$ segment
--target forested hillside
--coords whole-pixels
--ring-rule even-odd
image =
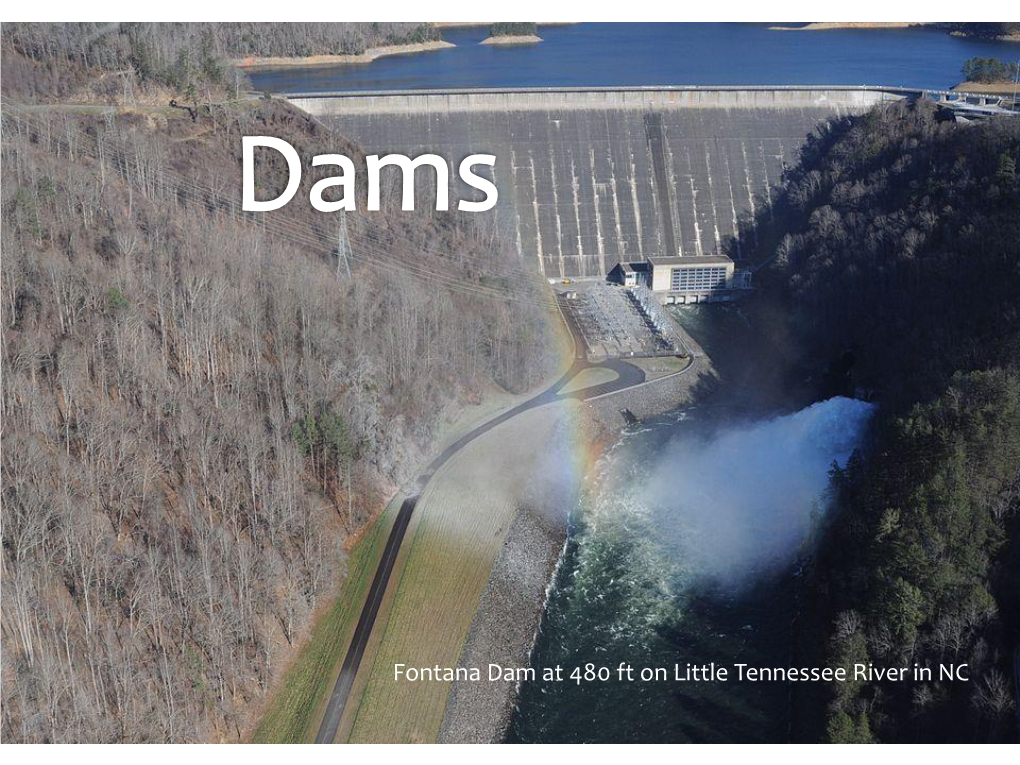
[[[750,241],[760,259],[775,258],[760,274],[765,298],[780,303],[789,331],[830,391],[871,396],[881,405],[871,446],[835,477],[835,507],[810,574],[801,638],[802,664],[872,662],[881,666],[969,664],[970,683],[861,682],[831,687],[825,705],[803,704],[800,737],[841,741],[973,741],[1016,740],[1014,654],[1020,644],[1020,176],[1020,120],[1002,119],[968,126],[941,119],[931,104],[889,106],[834,122],[811,139]],[[813,719],[812,709],[825,709],[824,719]]]
[[[317,606],[333,592],[343,568],[343,549],[393,488],[423,461],[444,411],[497,385],[521,391],[548,372],[545,305],[510,253],[464,214],[393,211],[348,215],[351,275],[337,255],[338,218],[310,209],[307,176],[295,202],[278,213],[247,217],[240,212],[240,135],[278,135],[298,147],[308,167],[310,154],[337,151],[362,160],[354,148],[281,102],[263,101],[200,112],[195,121],[178,111],[158,108],[104,115],[4,107],[2,171],[3,468],[3,738],[12,742],[236,740]],[[277,165],[258,170],[260,196],[284,182]]]
[[[1015,39],[1016,35],[1020,34],[1020,23],[1016,22],[945,22],[933,24],[934,26],[946,29],[952,33],[975,37],[996,39],[1001,38]]]
[[[187,101],[208,101],[243,84],[243,75],[231,68],[229,60],[260,56],[299,56],[361,54],[369,47],[439,40],[438,28],[426,23],[375,23],[317,22],[275,23],[253,22],[211,23],[118,23],[80,22],[52,24],[31,23],[3,24],[1,41],[4,94],[24,100],[51,100],[55,98],[135,103],[170,92]]]

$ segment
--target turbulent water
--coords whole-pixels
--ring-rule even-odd
[[[555,584],[533,657],[535,668],[592,664],[615,668],[623,660],[638,668],[713,662],[785,667],[791,659],[789,632],[793,612],[792,583],[798,559],[810,545],[812,528],[825,510],[829,471],[834,462],[844,464],[861,439],[871,412],[870,404],[838,397],[783,417],[733,426],[730,413],[693,409],[630,431],[600,460],[590,489],[580,501],[568,549]],[[612,680],[591,683],[537,682],[524,685],[509,737],[516,741],[771,741],[784,739],[787,722],[785,688],[778,684],[620,682]]]

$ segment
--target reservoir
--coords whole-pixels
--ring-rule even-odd
[[[926,29],[841,29],[818,31],[776,31],[767,24],[707,23],[586,23],[560,26],[539,26],[542,43],[519,46],[478,45],[488,35],[485,28],[443,29],[443,38],[457,47],[424,53],[383,57],[367,64],[277,70],[251,73],[256,89],[277,92],[567,86],[741,85],[877,85],[946,90],[959,81],[962,63],[970,57],[995,57],[1014,62],[1020,55],[1020,43],[955,37],[943,31]]]

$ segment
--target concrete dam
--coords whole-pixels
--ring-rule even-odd
[[[490,153],[497,157],[495,168],[475,167],[475,171],[496,183],[500,200],[492,214],[499,238],[514,244],[523,260],[534,259],[542,274],[551,278],[603,277],[617,262],[645,260],[650,257],[703,256],[723,251],[742,223],[750,225],[786,166],[794,162],[808,134],[832,116],[861,112],[878,103],[915,94],[892,88],[791,87],[745,88],[658,87],[642,88],[477,90],[295,94],[288,100],[362,146],[367,153],[438,154],[450,162],[451,200],[480,198],[480,193],[462,183],[456,170],[467,154]],[[434,172],[425,169],[415,173],[420,195],[434,182]],[[739,262],[742,253],[730,253]]]

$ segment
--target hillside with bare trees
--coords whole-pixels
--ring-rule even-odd
[[[3,92],[27,101],[58,99],[93,100],[131,104],[170,92],[187,101],[209,100],[242,86],[245,77],[231,67],[228,60],[267,56],[293,57],[360,54],[370,47],[428,42],[440,39],[439,29],[428,23],[299,22],[163,23],[76,22],[72,23],[4,23],[2,29]]]
[[[387,497],[424,459],[444,415],[498,385],[515,392],[531,387],[549,372],[546,299],[512,254],[467,214],[384,211],[347,215],[349,258],[342,260],[337,217],[314,212],[307,203],[308,176],[295,202],[280,212],[252,217],[240,211],[240,136],[270,134],[285,138],[305,156],[335,150],[362,159],[355,148],[281,102],[265,101],[201,109],[194,119],[169,109],[101,114],[15,108],[5,100],[2,151],[3,490],[2,733],[5,742],[237,740],[311,618],[342,578],[345,543],[361,530]],[[267,194],[282,178],[275,165],[259,168]]]

